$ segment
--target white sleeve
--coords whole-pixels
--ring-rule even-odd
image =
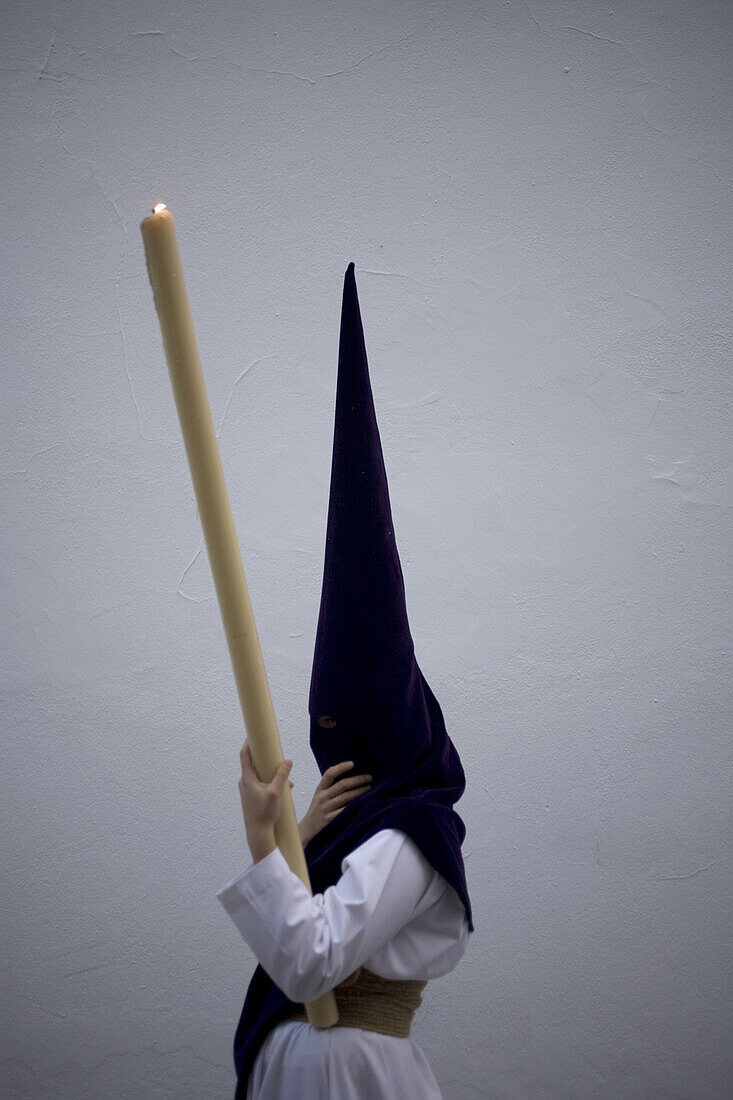
[[[279,848],[249,867],[216,894],[266,972],[292,1001],[299,1003],[314,1000],[350,975],[418,913],[436,874],[411,840],[402,833],[389,828],[374,835],[342,861],[342,875],[335,885],[312,897],[287,864]]]

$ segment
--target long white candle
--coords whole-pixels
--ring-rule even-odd
[[[164,204],[158,204],[141,225],[147,264],[174,393],[241,706],[256,771],[262,781],[269,783],[282,760],[283,754],[221,464],[218,445],[203,377],[172,216]],[[286,783],[283,794],[281,815],[275,831],[277,842],[289,865],[310,891],[311,887],[290,789]],[[317,1027],[331,1027],[339,1018],[334,993],[328,993],[306,1006],[309,1021]]]

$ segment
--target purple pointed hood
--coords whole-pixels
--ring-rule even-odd
[[[430,862],[455,889],[464,903],[469,923],[471,915],[461,850],[466,828],[453,807],[465,790],[465,777],[459,756],[446,730],[441,708],[417,664],[408,620],[404,582],[395,538],[386,475],[371,387],[353,263],[346,270],[343,290],[332,468],[323,583],[309,698],[311,747],[321,771],[342,760],[354,760],[354,772],[373,775],[372,789],[352,802],[308,846],[307,857],[318,862],[328,853],[345,855],[379,828],[395,827],[409,834]]]
[[[311,746],[321,771],[344,758],[354,759],[357,772],[369,772],[376,780],[402,774],[431,743],[431,721],[408,622],[403,577],[394,534],[386,475],[370,382],[353,262],[346,271],[343,294],[331,483],[323,584],[310,692]]]

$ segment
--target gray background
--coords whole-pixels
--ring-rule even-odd
[[[354,260],[418,661],[440,700],[467,772],[465,851],[477,931],[459,969],[431,985],[414,1031],[449,1099],[713,1098],[731,1095],[731,445],[731,4],[706,2],[287,2],[68,2],[2,3],[3,294],[2,503],[2,780],[3,1015],[0,1085],[4,1097],[104,1099],[229,1097],[233,1089],[231,1040],[254,961],[214,895],[248,860],[236,782],[244,732],[142,254],[139,221],[159,199],[174,212],[215,424],[283,742],[294,763],[296,805],[303,813],[318,775],[307,746],[307,695],[322,571],[343,273]]]

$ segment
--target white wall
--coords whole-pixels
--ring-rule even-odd
[[[463,965],[431,987],[414,1029],[449,1100],[729,1096],[731,993],[730,767],[731,277],[730,4],[720,1],[376,2],[4,2],[0,105],[3,113],[2,694],[3,1096],[82,1100],[229,1097],[234,1089],[231,1043],[253,960],[214,895],[248,858],[236,785],[243,728],[142,254],[139,222],[158,199],[174,211],[215,423],[284,745],[295,760],[296,802],[304,811],[317,774],[307,746],[307,693],[321,580],[343,272],[354,261],[418,659],[441,704],[468,773],[466,861],[478,929]]]

